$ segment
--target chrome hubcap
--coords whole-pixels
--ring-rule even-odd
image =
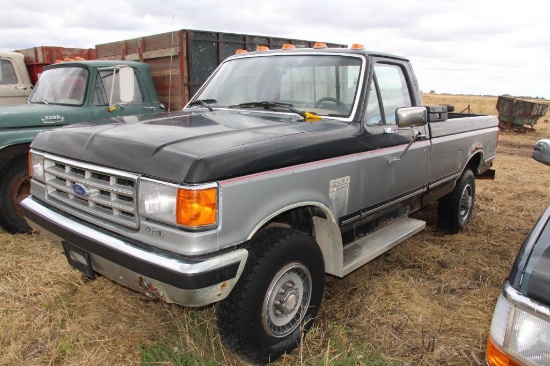
[[[311,276],[309,270],[303,265],[299,263],[292,263],[281,269],[276,275],[270,285],[264,299],[262,314],[264,328],[272,336],[279,338],[284,337],[293,332],[301,323],[306,313],[311,297]]]
[[[467,218],[472,207],[473,202],[472,195],[472,189],[470,185],[467,185],[464,189],[462,193],[460,207],[460,220],[463,221]]]

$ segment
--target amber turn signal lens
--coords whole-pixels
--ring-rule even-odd
[[[522,366],[520,364],[511,359],[508,355],[504,353],[492,343],[490,337],[487,344],[486,355],[486,359],[489,366]]]
[[[197,190],[182,189],[180,188],[177,193],[176,218],[177,223],[184,226],[194,227],[207,226],[216,224],[217,216],[217,188],[212,188]]]

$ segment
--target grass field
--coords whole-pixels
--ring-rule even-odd
[[[497,173],[495,181],[477,181],[477,201],[473,219],[465,231],[457,235],[447,235],[436,227],[435,205],[418,215],[428,222],[426,230],[343,279],[328,277],[322,306],[316,325],[299,348],[274,364],[283,365],[482,365],[489,326],[497,296],[519,247],[538,217],[550,202],[550,168],[534,161],[530,156],[535,142],[550,135],[550,129],[542,118],[531,133],[501,132],[495,168]],[[62,253],[55,250],[39,235],[12,235],[0,232],[0,365],[244,365],[243,361],[223,347],[216,329],[214,306],[192,309],[151,301],[104,278],[88,281],[69,267]],[[497,98],[430,95],[425,96],[426,104],[454,104],[458,112],[469,104],[472,112],[496,114],[494,107]]]

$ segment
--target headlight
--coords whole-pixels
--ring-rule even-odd
[[[520,360],[528,360],[537,365],[550,366],[550,323],[516,307],[515,320],[512,327],[509,345],[510,353],[517,356]]]
[[[213,184],[197,186],[181,186],[164,183],[149,179],[143,178],[140,179],[139,194],[139,205],[140,215],[147,218],[163,222],[169,224],[177,225],[188,228],[209,228],[217,225],[217,214],[218,194],[217,185]]]
[[[550,323],[548,319],[544,319],[538,316],[526,311],[510,302],[501,294],[498,299],[491,325],[490,336],[487,348],[487,361],[490,366],[519,365],[527,365],[550,366]]]
[[[28,163],[29,175],[40,182],[44,182],[45,178],[44,177],[44,154],[38,152],[34,150],[30,150],[28,157]]]

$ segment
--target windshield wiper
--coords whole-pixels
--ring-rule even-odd
[[[262,107],[267,110],[272,110],[276,111],[275,108],[278,108],[295,113],[306,119],[307,117],[306,113],[305,113],[293,108],[293,104],[289,103],[272,102],[266,101],[260,102],[251,102],[243,103],[236,105],[230,105],[229,108],[251,108]]]
[[[212,107],[208,104],[216,103],[218,102],[214,99],[198,99],[194,101],[190,103],[189,103],[188,107],[199,106],[205,107],[206,108],[210,111],[213,111]]]
[[[36,97],[39,101],[47,105],[49,105],[49,102],[46,100],[42,98],[38,97]]]
[[[274,107],[285,107],[289,108],[293,106],[293,105],[289,103],[271,102],[267,101],[264,101],[260,102],[249,102],[243,103],[236,105],[230,105],[229,108],[251,108],[262,107],[265,109],[271,109]]]

